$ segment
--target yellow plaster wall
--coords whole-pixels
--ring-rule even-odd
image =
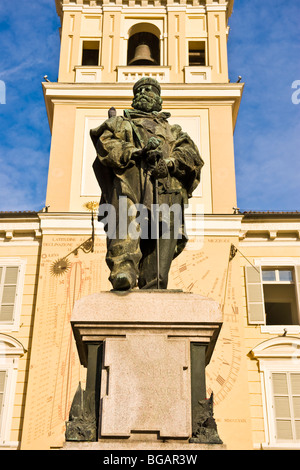
[[[29,449],[36,450],[61,446],[64,440],[65,423],[68,419],[68,414],[75,391],[80,380],[84,386],[85,376],[85,370],[80,366],[76,348],[71,329],[70,320],[74,302],[83,296],[102,290],[109,290],[107,270],[104,260],[105,240],[97,238],[94,253],[86,254],[80,249],[77,256],[73,254],[69,256],[70,268],[64,275],[57,275],[53,269],[53,264],[56,260],[66,256],[87,239],[86,236],[70,235],[64,236],[59,235],[45,235],[43,241],[33,334],[32,351],[23,430],[21,449],[25,450]]]
[[[46,205],[50,205],[50,211],[68,211],[70,207],[72,173],[74,140],[75,120],[76,116],[75,107],[70,104],[56,104],[54,112],[50,158],[48,176],[48,181],[46,199]]]
[[[240,286],[240,269],[239,256],[229,262],[229,254],[231,243],[237,244],[238,240],[234,237],[222,236],[205,236],[202,244],[201,239],[192,239],[186,249],[174,262],[171,268],[170,275],[171,280],[169,288],[179,288],[185,291],[191,291],[214,299],[222,305],[224,315],[223,324],[211,361],[206,370],[207,390],[207,396],[214,392],[214,414],[220,435],[229,450],[246,449],[252,449],[250,406],[248,395],[247,359],[245,352],[243,328],[243,291]]]
[[[91,200],[98,200],[100,193],[92,169],[92,163],[96,155],[86,126],[97,127],[107,118],[108,109],[112,104],[116,107],[118,115],[122,115],[124,107],[131,107],[131,100],[125,105],[116,97],[113,102],[107,98],[78,106],[75,102],[55,104],[54,111],[53,131],[46,202],[51,212],[60,212],[69,211],[76,212],[84,210],[84,204]],[[200,151],[205,163],[202,172],[201,192],[199,187],[192,201],[193,205],[202,204],[204,213],[231,214],[236,204],[236,199],[232,115],[231,105],[200,105],[191,109],[188,102],[179,109],[170,102],[162,110],[171,112],[170,123],[174,124],[177,118],[178,123],[189,133],[189,127],[185,120],[199,119],[199,129]],[[83,185],[88,186],[85,179],[88,172],[93,193],[89,194],[83,189]]]
[[[261,325],[248,325],[246,287],[245,274],[245,266],[250,266],[250,263],[254,264],[255,259],[264,258],[291,258],[300,259],[299,247],[284,245],[280,246],[271,243],[267,246],[256,246],[248,247],[243,244],[238,247],[245,257],[240,256],[240,274],[242,298],[242,308],[244,336],[244,354],[247,359],[248,378],[249,388],[249,395],[251,415],[252,438],[254,444],[259,445],[266,442],[263,403],[261,380],[261,375],[259,371],[259,364],[257,360],[251,359],[248,355],[252,349],[263,342],[278,336],[277,334],[261,333]],[[299,338],[300,335],[293,335]]]
[[[212,83],[224,83],[228,82],[228,72],[227,49],[226,16],[226,12],[207,12],[208,36],[208,61],[212,68]]]
[[[80,43],[81,27],[82,13],[75,11],[73,12],[65,12],[62,26],[61,47],[59,70],[58,81],[70,83],[74,82],[75,77],[74,68],[75,65],[79,65],[81,56]]]
[[[216,214],[228,214],[233,213],[233,207],[236,207],[236,187],[234,161],[234,152],[232,118],[231,106],[222,105],[220,106],[211,106],[209,115],[210,123],[211,169],[212,177],[211,181],[212,193],[212,212]]]
[[[183,72],[183,67],[187,65],[186,60],[185,36],[186,24],[186,20],[184,11],[173,12],[174,11],[168,13],[168,63],[171,67],[170,77],[170,81],[176,83],[183,83],[184,79]]]
[[[81,297],[103,290],[109,290],[108,271],[104,261],[105,251],[105,239],[96,237],[95,253],[84,254],[80,249],[77,256],[71,254],[68,258],[70,262],[69,270],[63,275],[58,276],[53,273],[53,263],[61,257],[65,256],[82,243],[87,237],[76,235],[57,235],[44,235],[36,307],[30,376],[28,388],[22,442],[22,449],[46,449],[52,447],[59,447],[63,444],[65,425],[73,396],[80,379],[84,385],[85,371],[79,364],[70,325],[70,318],[74,302]],[[215,415],[220,435],[229,449],[252,449],[251,432],[250,409],[247,398],[248,392],[247,358],[244,353],[242,304],[243,294],[240,288],[240,264],[237,257],[229,264],[229,252],[231,243],[237,243],[237,239],[233,237],[207,236],[203,239],[192,238],[186,250],[174,261],[170,273],[169,289],[181,289],[201,294],[214,299],[224,306],[224,324],[210,363],[207,369],[207,395],[214,391],[215,405]]]
[[[61,446],[64,438],[65,423],[74,393],[80,380],[84,383],[86,371],[79,366],[76,348],[73,341],[69,322],[74,302],[81,297],[102,290],[109,290],[108,270],[105,264],[105,239],[97,236],[95,252],[87,254],[79,251],[77,256],[69,254],[70,268],[64,276],[56,276],[53,272],[53,262],[68,254],[89,237],[82,235],[58,235],[45,235],[40,257],[38,245],[17,247],[12,245],[0,250],[0,256],[25,258],[27,260],[20,331],[11,333],[28,351],[20,361],[12,425],[11,441],[20,440],[24,415],[25,391],[27,386],[28,362],[31,352],[30,378],[27,390],[26,411],[22,436],[22,449],[44,449]],[[247,261],[254,263],[255,258],[278,257],[299,258],[299,249],[295,246],[280,246],[270,243],[270,246],[247,246],[239,243],[237,238],[223,235],[191,239],[186,249],[174,262],[171,268],[169,288],[195,292],[214,299],[224,307],[224,324],[210,363],[207,368],[207,396],[213,391],[215,400],[215,416],[220,435],[229,449],[252,449],[265,441],[261,381],[257,362],[249,358],[249,351],[262,342],[276,336],[261,332],[260,326],[249,326],[247,320],[246,296],[244,270]],[[233,260],[229,262],[229,251],[232,243],[240,249]],[[37,278],[40,283],[36,297]],[[39,260],[42,265],[38,274]]]
[[[104,11],[103,16],[103,39],[102,56],[101,65],[103,66],[102,81],[106,83],[112,82],[116,82],[116,67],[121,64],[119,63],[120,51],[120,45],[121,23],[121,12]]]
[[[30,246],[17,245],[13,242],[9,242],[4,246],[0,246],[0,258],[19,258],[26,261],[25,275],[21,310],[20,325],[17,331],[3,330],[0,329],[0,333],[13,337],[20,342],[26,351],[19,361],[18,371],[12,418],[10,438],[11,442],[16,442],[20,441],[23,422],[26,397],[26,390],[28,379],[30,355],[31,355],[32,331],[34,320],[34,314],[36,298],[36,293],[38,281],[38,268],[40,259],[39,254],[40,246],[36,243]]]
[[[74,137],[74,149],[72,165],[72,172],[71,193],[69,210],[73,212],[84,210],[84,204],[91,200],[99,200],[100,191],[92,169],[92,163],[97,156],[89,135],[89,127],[98,127],[107,117],[107,106],[103,105],[96,108],[81,108],[76,110],[76,121]],[[185,131],[190,132],[191,126],[196,137],[192,136],[200,147],[199,150],[205,162],[202,173],[202,180],[191,201],[191,206],[195,212],[197,205],[202,205],[201,213],[211,213],[212,209],[211,183],[211,167],[210,150],[209,127],[209,109],[194,109],[192,113],[190,109],[163,109],[171,112],[170,124],[179,123]],[[123,115],[123,109],[116,106],[118,115]],[[53,199],[57,197],[56,190],[52,194]],[[87,194],[89,188],[91,192]]]

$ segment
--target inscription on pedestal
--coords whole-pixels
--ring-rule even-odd
[[[178,437],[187,438],[190,434],[191,420],[189,368],[189,343],[184,339],[169,339],[164,335],[130,335],[122,340],[106,339],[104,365],[107,375],[103,374],[102,390],[107,390],[107,394],[102,399],[101,437],[116,436],[130,436],[132,432],[156,432],[161,437]]]

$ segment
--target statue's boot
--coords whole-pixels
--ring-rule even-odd
[[[112,281],[113,289],[119,291],[124,290],[128,290],[135,287],[136,283],[136,279],[135,279],[134,275],[128,272],[121,272],[116,275]]]

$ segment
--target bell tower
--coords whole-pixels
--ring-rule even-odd
[[[150,371],[158,388],[164,382],[163,392],[170,409],[176,410],[177,402],[171,403],[173,395],[181,401],[183,388],[190,400],[189,357],[195,354],[203,367],[206,362],[207,396],[213,391],[217,403],[216,416],[220,418],[220,435],[225,443],[239,440],[239,446],[248,446],[249,434],[247,399],[248,387],[247,365],[241,354],[241,333],[245,318],[245,298],[241,289],[240,266],[235,256],[234,263],[229,263],[233,245],[238,247],[242,215],[233,214],[236,200],[233,136],[244,84],[230,82],[228,76],[227,44],[233,0],[55,0],[57,12],[61,20],[61,50],[57,82],[42,83],[50,129],[52,134],[46,202],[48,210],[39,213],[41,247],[34,315],[34,326],[22,437],[22,449],[60,448],[65,441],[65,425],[78,384],[86,382],[87,389],[97,386],[86,374],[84,357],[92,355],[98,368],[95,351],[82,349],[80,360],[70,324],[76,303],[84,298],[101,293],[110,295],[109,273],[105,262],[106,236],[101,223],[87,211],[98,204],[102,195],[92,167],[97,155],[89,132],[107,120],[110,108],[114,107],[118,116],[131,107],[134,85],[141,77],[154,77],[161,85],[162,111],[170,112],[169,124],[178,124],[187,132],[198,147],[204,163],[201,173],[201,181],[194,192],[185,215],[186,229],[189,240],[186,250],[175,259],[170,270],[168,289],[184,294],[195,294],[215,301],[224,308],[224,317],[200,331],[200,309],[183,300],[174,317],[171,304],[156,303],[158,317],[163,319],[163,327],[156,327],[153,305],[149,302],[149,316],[138,320],[145,309],[143,301],[127,311],[136,316],[131,324],[126,313],[122,312],[126,297],[118,297],[116,307],[108,300],[104,325],[107,332],[116,331],[121,339],[128,334],[135,341],[144,330],[144,321],[149,329],[149,339],[164,331],[167,322],[172,328],[168,345],[158,339],[155,346],[147,346],[145,355],[152,360]],[[107,400],[109,410],[122,410],[115,413],[116,421],[122,416],[122,433],[133,430],[145,431],[127,420],[123,405],[131,391],[131,379],[135,371],[130,366],[124,402]],[[178,366],[174,365],[174,395],[168,392],[167,379],[173,376],[168,360],[164,369],[157,366],[156,352],[167,347],[170,357],[179,358],[182,382],[178,381]],[[146,399],[140,409],[148,416],[149,400],[153,400],[155,420],[146,428],[157,435],[160,403],[151,387],[145,387]],[[201,337],[208,344],[208,333],[218,342],[211,362],[212,347],[208,347],[208,357],[204,357],[204,348],[190,350],[188,345]],[[144,350],[138,340],[131,349],[120,349],[120,356],[125,359],[129,350],[134,364],[136,354]],[[107,377],[110,364],[108,359],[103,380],[115,380],[116,388],[124,379],[124,374]],[[87,336],[97,343],[103,340],[103,331],[86,330]],[[180,430],[180,436],[188,436],[191,429],[180,427],[188,420],[175,421],[174,432]],[[199,236],[193,225],[195,220],[204,220],[204,229]],[[192,388],[205,392],[202,373]],[[189,335],[177,349],[174,334],[181,342],[186,331]],[[188,328],[181,327],[185,307]],[[213,328],[223,320],[220,336]],[[106,435],[110,434],[111,421],[106,419]],[[137,325],[142,325],[136,336],[130,334]],[[231,423],[238,423],[238,431],[233,433]],[[198,397],[192,395],[193,406],[198,404]],[[173,413],[167,423],[173,427]],[[115,347],[113,337],[107,348]],[[120,325],[128,330],[114,330]],[[111,311],[116,313],[113,325]],[[189,408],[183,416],[191,416]],[[96,317],[96,310],[87,309]],[[96,302],[103,310],[103,302]],[[108,381],[102,391],[108,390]]]
[[[92,168],[95,153],[89,135],[89,130],[98,126],[107,118],[108,109],[113,105],[119,114],[131,105],[133,84],[143,76],[152,76],[160,82],[162,88],[163,110],[171,112],[170,122],[174,121],[189,133],[198,146],[205,164],[202,173],[202,180],[191,202],[191,213],[196,211],[193,205],[202,206],[204,214],[232,214],[232,209],[236,204],[233,134],[243,87],[242,83],[229,83],[227,57],[228,21],[232,11],[233,0],[115,0],[111,3],[106,0],[55,0],[58,14],[61,19],[61,49],[58,82],[43,84],[46,104],[52,138],[47,195],[46,203],[50,212],[80,212],[88,201],[99,200],[100,193]]]

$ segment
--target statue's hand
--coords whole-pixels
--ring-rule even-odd
[[[151,174],[155,179],[164,178],[168,176],[168,168],[165,160],[161,159],[160,159],[154,168]]]
[[[140,149],[135,151],[131,153],[131,159],[136,161],[142,158],[144,151],[144,149]]]
[[[147,151],[146,158],[147,163],[150,165],[156,165],[154,164],[162,159],[163,159],[163,154],[160,150],[154,149],[156,150],[151,150]]]
[[[145,150],[148,151],[156,149],[160,144],[161,142],[161,140],[156,137],[152,136],[148,141],[145,147]]]

